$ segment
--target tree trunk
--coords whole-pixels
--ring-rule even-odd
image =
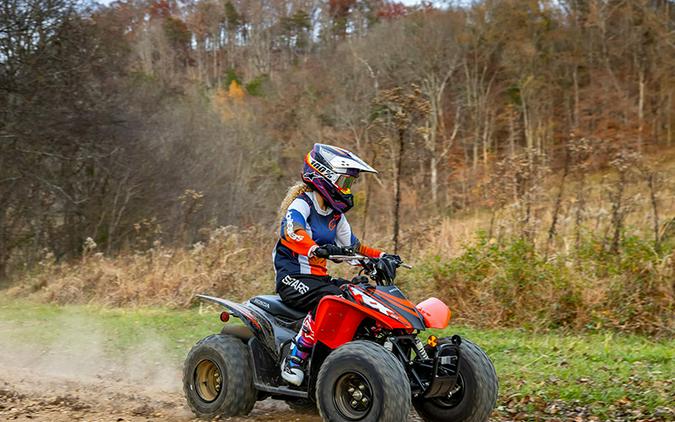
[[[569,145],[566,149],[564,167],[563,174],[561,178],[560,185],[553,212],[551,224],[548,231],[548,237],[546,246],[545,257],[547,259],[550,247],[556,234],[558,218],[562,204],[566,179],[569,173],[570,163],[570,149]]]
[[[626,176],[624,171],[621,171],[619,175],[619,179],[616,191],[613,198],[611,224],[612,222],[613,233],[610,250],[613,254],[618,254],[620,246],[623,227],[624,213],[623,197],[626,181]]]
[[[645,79],[644,70],[641,69],[639,75],[639,87],[638,110],[638,151],[642,153],[643,141],[644,119],[644,107],[645,85]]]
[[[655,181],[656,177],[655,173],[651,172],[648,176],[647,180],[650,191],[650,196],[652,208],[655,250],[658,254],[661,251],[659,227],[659,219],[657,202]]]
[[[5,280],[7,279],[8,274],[8,270],[7,265],[9,258],[9,254],[3,249],[1,250],[0,251],[0,284]],[[0,244],[2,243],[1,241]]]
[[[431,156],[430,167],[430,180],[431,186],[432,202],[435,208],[438,204],[438,158],[434,151]]]
[[[581,245],[581,226],[585,209],[585,192],[584,188],[586,183],[584,170],[581,172],[577,186],[576,199],[575,226],[575,248],[578,252]]]
[[[405,144],[404,139],[406,130],[399,129],[398,134],[399,142],[398,155],[396,158],[397,165],[394,180],[395,197],[394,198],[394,216],[393,233],[394,253],[397,253],[399,246],[400,216],[400,182],[402,170],[402,163]]]
[[[483,131],[482,143],[483,151],[482,155],[483,163],[483,170],[487,175],[488,169],[488,153],[490,149],[491,145],[490,139],[491,137],[491,112],[486,112],[486,114]]]
[[[672,95],[672,89],[668,94],[667,105],[666,110],[667,114],[666,129],[667,131],[666,136],[666,140],[667,146],[671,147],[672,141],[672,111],[673,106]]]
[[[214,35],[214,39],[212,43],[213,53],[213,84],[214,86],[218,86],[219,75],[218,62],[218,46],[216,41],[216,37]]]
[[[8,240],[6,236],[10,235],[9,229],[4,225],[4,215],[1,215],[0,216],[0,284],[7,276],[7,263],[9,258],[10,250],[8,243]],[[0,212],[4,214],[4,210]]]
[[[575,129],[578,128],[579,124],[580,102],[579,93],[578,74],[578,70],[576,66],[575,67],[573,73],[574,98],[574,109],[573,124]]]
[[[511,109],[509,113],[509,134],[508,138],[509,142],[509,152],[511,158],[515,156],[515,143],[516,135],[515,130],[516,132],[515,123],[515,110]]]
[[[362,240],[366,238],[367,232],[368,213],[370,201],[370,188],[369,177],[364,177],[364,187],[365,199],[362,220],[361,238]],[[369,163],[375,163],[375,154],[374,149],[372,154]],[[367,137],[367,131],[366,134]]]
[[[479,138],[475,132],[473,139],[472,152],[472,169],[475,175],[476,168],[477,170],[478,154],[478,148]]]

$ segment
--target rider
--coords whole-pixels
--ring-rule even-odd
[[[341,295],[340,285],[349,281],[328,276],[325,259],[332,255],[344,255],[356,253],[373,258],[378,258],[384,255],[381,251],[362,245],[354,235],[344,213],[354,206],[351,185],[361,172],[378,173],[373,168],[351,152],[341,148],[322,144],[316,144],[305,157],[302,178],[303,182],[291,187],[281,206],[282,220],[279,240],[276,245],[273,257],[276,275],[276,289],[285,304],[296,309],[309,312],[303,322],[302,327],[294,339],[290,353],[282,364],[282,378],[289,383],[298,386],[303,382],[305,364],[315,343],[314,334],[314,319],[317,305],[325,295]]]

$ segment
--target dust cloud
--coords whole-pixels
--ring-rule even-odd
[[[115,333],[98,323],[79,316],[58,316],[47,323],[36,318],[30,322],[0,321],[0,420],[65,422],[75,420],[98,421],[193,421],[194,417],[187,407],[182,392],[181,363],[171,351],[175,346],[155,331],[144,329],[136,333],[137,341],[117,338]],[[245,418],[227,418],[231,421],[251,420],[266,421],[319,421],[318,415],[299,415],[291,411],[284,402],[267,399],[258,403],[250,415]]]
[[[99,380],[103,381],[139,385],[146,389],[176,393],[180,391],[180,366],[168,357],[170,349],[165,340],[155,333],[146,329],[138,334],[142,340],[125,348],[118,347],[114,333],[108,332],[101,325],[78,316],[60,316],[49,322],[49,333],[42,332],[38,321],[31,324],[22,324],[10,322],[0,322],[0,369],[19,369],[29,371],[41,376],[57,377],[74,381],[90,382]],[[54,331],[53,326],[59,327]]]

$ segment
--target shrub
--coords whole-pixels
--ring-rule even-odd
[[[46,301],[60,303],[86,303],[93,302],[113,306],[146,305],[176,307],[189,307],[195,294],[204,293],[236,300],[244,300],[256,294],[271,293],[274,289],[273,269],[270,264],[271,234],[261,227],[254,226],[247,229],[224,227],[214,230],[205,242],[198,242],[188,249],[173,249],[162,246],[158,241],[149,250],[123,253],[114,258],[108,258],[99,253],[84,255],[80,261],[46,266],[40,271],[33,271],[31,276],[11,289],[10,293],[17,295],[34,294]]]
[[[632,234],[623,236],[619,254],[610,254],[601,239],[588,235],[582,238],[578,250],[546,258],[531,241],[515,237],[497,241],[480,232],[475,240],[465,245],[460,255],[454,258],[428,255],[416,264],[413,271],[400,271],[398,283],[413,301],[436,295],[451,307],[454,321],[479,326],[510,326],[534,329],[564,328],[592,330],[606,328],[664,335],[672,334],[674,259],[673,246],[664,246],[658,254],[649,241]],[[254,295],[274,292],[274,280],[270,252],[275,240],[272,231],[254,225],[247,229],[224,227],[211,232],[206,241],[197,243],[187,249],[168,249],[157,242],[149,250],[123,253],[113,259],[96,252],[95,245],[86,248],[81,260],[54,265],[52,257],[29,271],[10,292],[16,295],[32,295],[56,303],[100,303],[114,306],[153,305],[184,307],[191,305],[194,294],[205,293],[242,301]],[[355,271],[343,265],[331,269],[332,275],[348,277]]]
[[[486,326],[517,326],[533,328],[549,328],[562,327],[594,329],[604,327],[651,333],[671,333],[673,304],[673,257],[670,248],[657,255],[650,242],[633,235],[624,236],[619,255],[609,254],[599,240],[590,237],[583,239],[578,252],[568,255],[562,254],[545,259],[532,242],[517,237],[497,242],[481,233],[473,244],[467,245],[463,253],[455,259],[443,260],[438,256],[427,258],[408,283],[411,287],[441,296],[453,309],[455,318],[465,322]],[[431,280],[430,288],[424,289],[424,280]]]

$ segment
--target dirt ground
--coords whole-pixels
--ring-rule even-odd
[[[57,422],[74,421],[136,421],[159,420],[176,422],[195,420],[185,405],[183,395],[178,392],[127,384],[107,379],[103,376],[86,380],[50,375],[24,369],[0,367],[0,420],[33,421],[53,421]],[[319,416],[303,415],[291,411],[282,401],[266,400],[258,403],[248,418],[229,418],[228,421],[252,420],[263,421],[320,421]]]
[[[0,320],[0,420],[65,422],[70,421],[168,421],[172,422],[196,420],[186,405],[182,391],[181,366],[173,359],[168,358],[171,345],[155,332],[144,332],[143,340],[127,348],[115,347],[116,353],[111,353],[105,345],[115,344],[115,335],[89,320],[73,317],[55,319],[52,329],[58,333],[52,341],[41,341],[38,335],[44,335],[44,329],[34,330],[43,324],[37,320],[24,323]],[[282,401],[269,399],[259,402],[247,418],[225,418],[229,421],[255,420],[260,421],[292,421],[307,422],[320,421],[318,414],[303,414],[293,411]],[[411,416],[411,420],[418,420],[416,414]]]

